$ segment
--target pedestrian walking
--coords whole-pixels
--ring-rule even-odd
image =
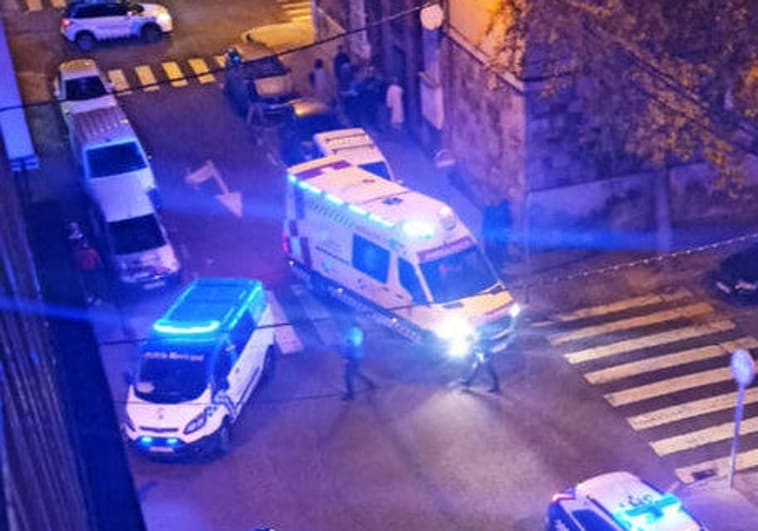
[[[350,59],[343,47],[345,46],[339,45],[336,54],[333,59],[333,72],[337,86],[339,91],[346,90],[348,80],[344,78],[347,71],[344,66],[350,66]]]
[[[484,208],[482,222],[482,238],[484,242],[485,252],[495,266],[499,270],[503,268],[508,258],[508,249],[513,222],[511,211],[510,203],[508,199],[504,199],[496,205],[491,205]]]
[[[81,290],[84,294],[87,305],[96,305],[102,302],[103,264],[97,251],[89,242],[76,221],[68,224],[68,238],[72,260]]]
[[[360,363],[363,357],[364,332],[360,326],[355,322],[348,328],[343,349],[345,391],[342,397],[342,401],[351,401],[354,397],[354,382],[355,378],[362,380],[369,389],[373,390],[375,386],[374,382],[363,373],[360,368]]]
[[[394,77],[387,89],[386,98],[385,103],[390,115],[390,123],[393,128],[397,130],[402,128],[404,121],[404,116],[403,99],[404,89],[399,85],[398,78]]]
[[[499,378],[495,369],[493,361],[493,356],[489,349],[485,349],[475,345],[472,353],[473,361],[469,375],[459,382],[465,388],[469,388],[474,380],[477,376],[483,367],[491,379],[491,387],[487,390],[491,393],[499,394],[500,390]]]
[[[323,60],[319,58],[314,61],[314,67],[309,76],[309,80],[314,92],[314,96],[318,99],[327,104],[332,104],[332,99],[326,70],[324,68]]]

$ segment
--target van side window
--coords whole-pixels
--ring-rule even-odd
[[[232,330],[230,336],[231,341],[236,347],[237,352],[241,353],[255,329],[255,324],[249,311],[245,311],[240,318]]]
[[[233,349],[227,348],[223,348],[218,354],[215,361],[214,370],[214,382],[217,388],[226,381],[233,364],[232,361],[232,355]]]
[[[406,260],[399,258],[398,261],[398,272],[400,284],[408,293],[411,297],[414,303],[426,303],[427,301],[420,282],[412,264]]]
[[[370,276],[379,282],[386,283],[388,274],[389,258],[389,251],[373,243],[358,235],[354,235],[353,240],[352,266],[362,272]]]

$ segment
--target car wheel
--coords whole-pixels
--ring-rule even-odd
[[[216,450],[219,455],[224,455],[230,450],[231,446],[231,428],[228,416],[223,422],[222,426],[218,431],[216,437]]]
[[[158,42],[161,38],[161,30],[157,25],[153,24],[148,24],[142,28],[141,32],[141,36],[144,42],[149,43],[153,43]]]
[[[75,39],[75,43],[80,51],[90,51],[94,48],[96,44],[96,40],[93,34],[89,32],[81,32],[76,35]]]
[[[277,356],[281,355],[281,351],[278,346],[276,342],[273,342],[268,348],[265,355],[263,370],[261,378],[261,383],[267,382],[272,378],[276,361]]]

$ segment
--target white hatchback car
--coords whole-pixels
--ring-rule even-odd
[[[706,528],[684,509],[679,499],[671,493],[664,493],[629,472],[611,472],[586,480],[569,489],[554,495],[546,516],[546,530],[551,531],[626,531],[630,530],[661,531],[705,531]]]
[[[92,59],[78,59],[60,63],[53,85],[54,94],[59,103],[64,118],[68,125],[71,115],[90,111],[95,109],[118,106],[117,100],[112,92],[113,88]]]
[[[72,1],[64,12],[60,28],[61,33],[68,41],[74,42],[82,52],[92,50],[98,41],[112,39],[138,37],[149,43],[157,42],[165,34],[170,33],[173,29],[173,19],[167,8],[158,4],[133,2],[126,0]]]

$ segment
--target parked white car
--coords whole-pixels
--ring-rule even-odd
[[[82,52],[92,50],[99,41],[113,39],[137,37],[148,43],[156,42],[173,30],[173,19],[167,8],[158,4],[111,0],[98,2],[72,1],[64,12],[60,28],[61,33],[68,41],[74,42]]]
[[[63,117],[69,127],[72,115],[97,109],[117,106],[118,104],[113,92],[112,84],[110,84],[92,59],[79,59],[60,63],[53,85],[54,94],[59,103]]]

